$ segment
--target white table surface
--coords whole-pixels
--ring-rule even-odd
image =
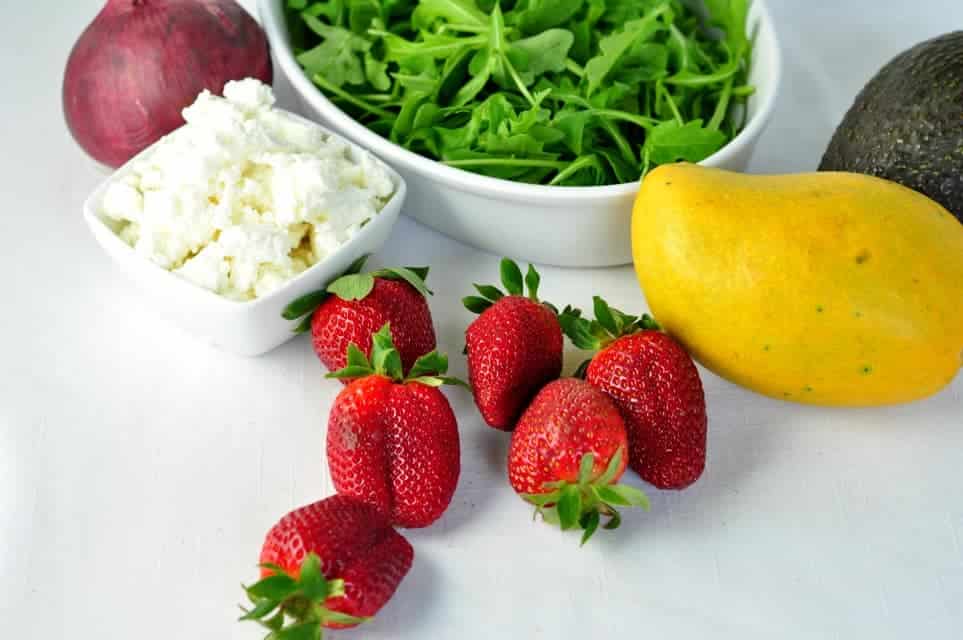
[[[51,3],[6,1],[0,31],[0,55],[6,64],[0,111],[0,184],[5,203],[0,216],[0,268],[5,276],[0,330],[0,638],[258,638],[258,630],[235,623],[240,581],[251,579],[264,531],[285,511],[331,492],[322,452],[326,414],[340,384],[325,380],[306,339],[299,339],[262,358],[245,360],[213,350],[164,323],[99,250],[82,225],[80,203],[102,176],[69,138],[60,113],[60,80],[69,46],[100,5],[96,0]],[[508,488],[503,466],[508,437],[483,426],[466,393],[449,391],[462,433],[463,473],[452,507],[435,527],[406,534],[416,548],[415,565],[393,600],[365,630],[331,635],[337,638],[543,638],[636,637],[682,639],[727,638],[963,638],[963,380],[918,405],[874,410],[834,410],[797,406],[765,399],[704,373],[710,419],[708,470],[697,485],[681,494],[652,491],[653,511],[628,515],[622,529],[579,550],[576,538],[531,521],[529,508]],[[894,54],[915,42],[963,24],[963,3],[956,1],[771,0],[786,55],[786,77],[778,108],[753,164],[754,172],[814,168],[835,124],[865,79]],[[471,317],[457,302],[474,280],[492,280],[498,259],[447,239],[404,219],[380,259],[383,263],[432,263],[433,308],[441,346],[454,354],[454,371],[463,375],[462,332]],[[628,311],[645,307],[629,268],[578,271],[544,268],[544,297],[587,306],[594,291]]]

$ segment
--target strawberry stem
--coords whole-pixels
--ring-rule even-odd
[[[365,622],[368,618],[356,617],[327,608],[326,603],[329,598],[336,598],[344,595],[344,581],[340,579],[327,579],[322,572],[320,557],[309,552],[302,563],[296,578],[275,565],[260,565],[272,573],[244,590],[253,607],[249,609],[241,607],[243,614],[239,621],[255,621],[270,631],[266,637],[272,640],[320,640],[322,636],[322,627],[329,624],[356,625]]]
[[[536,515],[541,515],[545,522],[559,526],[563,531],[578,527],[582,530],[581,546],[585,544],[596,532],[600,525],[603,516],[607,519],[602,528],[609,530],[617,528],[621,522],[621,515],[615,506],[638,507],[648,511],[650,505],[647,497],[641,490],[627,485],[613,484],[620,475],[624,447],[620,447],[612,457],[605,469],[597,478],[592,476],[595,459],[593,453],[586,453],[580,460],[578,477],[575,483],[563,481],[545,483],[543,493],[523,494],[523,498],[534,505]]]
[[[538,291],[540,283],[540,275],[532,264],[528,265],[527,271],[523,279],[521,270],[517,263],[508,258],[502,258],[499,268],[501,283],[508,295],[515,296],[525,296],[526,287],[528,291],[527,297],[533,301],[540,302],[548,307],[558,316],[558,309],[549,303],[540,301],[538,297]],[[494,285],[485,285],[474,283],[474,287],[480,295],[468,296],[462,299],[463,305],[470,311],[477,314],[481,314],[495,303],[507,294]]]
[[[352,263],[345,272],[322,289],[310,292],[289,303],[282,311],[282,317],[288,320],[299,320],[292,331],[296,333],[305,333],[310,327],[310,320],[317,308],[332,294],[346,301],[361,300],[368,296],[374,288],[376,278],[405,281],[425,297],[434,294],[425,283],[430,267],[389,267],[366,273],[361,272],[369,256],[363,255]]]
[[[447,384],[469,387],[467,383],[457,378],[446,375],[449,365],[447,356],[435,350],[418,358],[413,365],[407,377],[405,376],[400,355],[393,343],[390,323],[386,323],[379,331],[372,335],[372,351],[370,360],[356,344],[350,343],[347,349],[346,367],[330,373],[325,377],[339,379],[350,379],[361,378],[373,375],[380,375],[400,383],[413,382],[435,387]]]
[[[648,314],[637,316],[628,315],[610,305],[599,296],[594,296],[593,303],[594,319],[582,318],[582,310],[568,306],[559,316],[559,322],[565,334],[576,348],[596,353],[621,337],[648,330],[661,331],[660,325]]]

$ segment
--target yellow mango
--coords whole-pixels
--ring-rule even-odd
[[[635,270],[655,318],[707,368],[735,383],[775,398],[820,405],[865,406],[907,402],[933,394],[953,380],[963,361],[963,225],[937,203],[898,184],[865,175],[829,172],[766,176],[741,174],[687,164],[664,165],[646,175],[635,203],[631,229]]]

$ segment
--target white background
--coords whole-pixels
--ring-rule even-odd
[[[0,185],[4,200],[0,218],[0,511],[0,638],[257,638],[259,630],[234,623],[241,581],[252,579],[263,534],[283,512],[331,492],[322,454],[326,414],[340,384],[325,380],[308,342],[301,338],[260,359],[241,359],[213,350],[166,324],[100,252],[81,222],[80,203],[103,176],[68,138],[60,108],[60,78],[69,47],[100,5],[94,0],[54,3],[3,1],[0,50],[5,69],[0,102]],[[929,400],[910,406],[873,410],[832,410],[791,405],[762,398],[704,373],[710,417],[708,470],[696,486],[682,493],[655,492],[651,514],[628,514],[623,528],[579,550],[576,539],[535,522],[503,478],[507,436],[484,427],[464,392],[450,391],[463,439],[463,475],[452,506],[436,527],[407,534],[416,549],[415,565],[394,599],[365,630],[331,635],[340,638],[586,638],[590,637],[691,638],[963,638],[963,496],[963,380]],[[833,127],[865,80],[892,55],[918,41],[963,25],[963,3],[956,1],[773,0],[772,8],[784,46],[787,73],[775,116],[753,163],[754,172],[814,169]],[[379,261],[391,264],[432,263],[433,308],[441,346],[453,354],[455,372],[463,375],[462,333],[471,316],[457,302],[473,282],[494,280],[498,261],[403,219]],[[629,268],[584,271],[544,268],[544,298],[586,306],[596,291],[627,311],[645,308]]]

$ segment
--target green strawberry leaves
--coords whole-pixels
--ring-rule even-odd
[[[611,486],[604,486],[594,487],[593,491],[600,500],[611,505],[624,506],[633,506],[648,509],[649,505],[648,498],[641,490],[625,485],[613,485]]]
[[[581,310],[570,307],[566,307],[558,317],[559,323],[563,332],[577,348],[589,351],[597,351],[601,349],[608,338],[607,332],[598,321],[591,321],[581,317]]]
[[[426,297],[434,293],[425,284],[429,271],[429,267],[391,267],[365,273],[361,272],[369,256],[364,255],[351,264],[343,274],[323,289],[306,294],[296,299],[286,306],[282,312],[282,317],[289,320],[299,320],[292,331],[296,333],[303,333],[309,330],[314,311],[332,294],[346,301],[362,300],[370,294],[374,287],[376,278],[405,281],[422,295]]]
[[[467,383],[455,377],[447,376],[448,364],[447,356],[435,350],[418,358],[413,365],[407,377],[405,376],[400,355],[393,343],[391,334],[390,323],[386,323],[380,330],[372,335],[372,352],[370,360],[355,343],[349,344],[346,356],[346,365],[343,369],[327,374],[326,378],[343,379],[353,379],[376,375],[382,375],[395,382],[404,383],[413,382],[433,387],[437,387],[447,384],[469,387]]]
[[[538,288],[540,284],[540,276],[533,265],[529,264],[528,270],[525,277],[525,283],[529,291],[529,296],[533,301],[538,301]]]
[[[429,271],[429,267],[392,267],[376,271],[371,274],[374,277],[392,280],[402,280],[406,282],[418,291],[422,296],[427,297],[434,294],[425,284],[425,280]]]
[[[395,380],[403,379],[403,367],[400,354],[393,344],[390,330],[390,326],[387,322],[379,331],[372,335],[372,349],[371,364],[374,371]]]
[[[507,294],[511,296],[524,296],[526,287],[528,291],[528,298],[539,303],[538,292],[540,281],[540,275],[532,264],[529,265],[524,277],[518,264],[509,258],[503,258],[500,263],[500,279],[505,292],[493,285],[472,284],[481,296],[466,296],[462,301],[464,306],[470,311],[477,314],[482,313]],[[554,309],[550,304],[544,303]]]
[[[561,528],[563,530],[571,529],[579,520],[581,513],[581,497],[578,485],[567,485],[560,490],[560,496],[556,506]]]
[[[448,360],[447,355],[434,351],[416,360],[409,374],[409,377],[416,378],[435,375],[446,372],[448,367]]]
[[[583,350],[597,352],[620,337],[645,330],[662,330],[657,322],[649,315],[635,316],[626,314],[612,307],[602,297],[594,296],[593,301],[594,320],[583,318],[580,310],[568,307],[559,315],[559,322],[565,334],[576,347]]]
[[[310,317],[317,308],[330,294],[329,290],[330,284],[329,287],[306,294],[296,299],[287,305],[282,312],[282,317],[289,320],[295,320],[306,316]],[[341,279],[356,274],[360,273],[370,256],[366,254],[361,256],[350,265],[341,277]]]
[[[364,623],[368,618],[356,617],[328,609],[325,604],[328,599],[344,596],[344,581],[340,579],[327,579],[322,572],[320,559],[315,553],[308,553],[303,562],[296,579],[276,565],[266,564],[260,566],[273,572],[250,586],[243,586],[252,608],[241,607],[243,614],[238,620],[256,622],[269,631],[266,640],[320,640],[322,636],[322,626],[327,623],[354,625]]]
[[[558,526],[563,530],[570,530],[579,527],[582,531],[581,545],[585,544],[600,527],[609,530],[617,528],[621,522],[621,517],[616,507],[638,507],[648,511],[650,505],[647,496],[639,489],[626,485],[612,484],[620,474],[624,451],[621,446],[609,461],[603,473],[593,478],[595,458],[593,453],[586,453],[580,460],[578,477],[575,484],[563,481],[546,483],[544,493],[523,494],[524,499],[535,506],[535,515],[541,515],[544,521]],[[601,525],[603,515],[608,519]]]
[[[481,314],[494,304],[495,301],[476,296],[468,296],[462,299],[463,304],[470,312],[477,314]]]
[[[524,291],[524,286],[522,274],[520,268],[514,261],[507,258],[503,258],[500,263],[500,273],[502,283],[510,295],[523,295]]]
[[[289,320],[296,320],[306,315],[310,316],[313,312],[329,295],[326,290],[319,290],[307,294],[298,298],[289,304],[282,312],[282,317]]]
[[[328,285],[326,293],[333,294],[346,301],[359,300],[366,298],[373,288],[375,283],[374,278],[371,273],[357,274],[351,274],[342,276]]]
[[[580,544],[583,545],[592,537],[598,528],[601,518],[598,510],[586,512],[579,521],[579,525],[583,529],[583,533]]]
[[[427,276],[428,267],[393,267],[366,273],[354,273],[344,275],[331,283],[326,289],[327,293],[333,294],[346,301],[361,300],[368,296],[374,287],[376,278],[403,280],[417,290],[421,295],[426,297],[434,293],[426,287],[424,280]]]

